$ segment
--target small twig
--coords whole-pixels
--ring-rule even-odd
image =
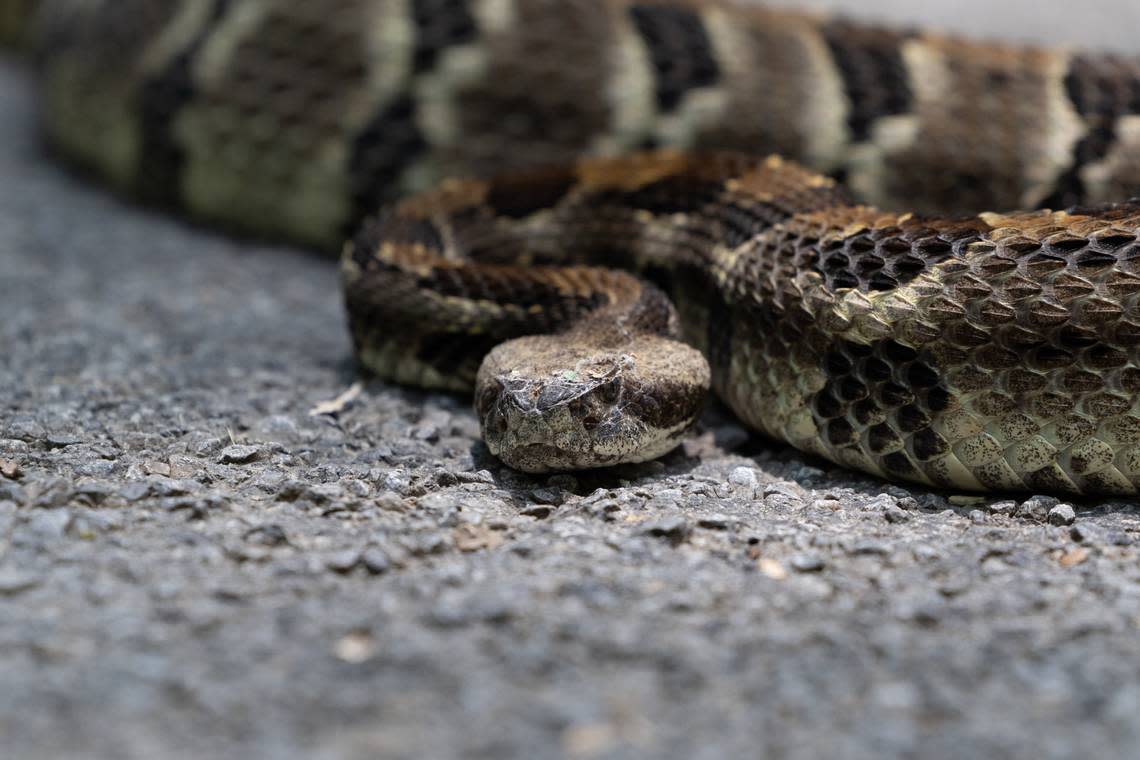
[[[363,384],[357,381],[345,391],[332,400],[318,403],[308,412],[309,416],[314,416],[329,415],[334,416],[340,413],[352,403],[361,393],[363,389]]]

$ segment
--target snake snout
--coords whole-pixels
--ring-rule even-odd
[[[616,350],[568,343],[564,336],[533,336],[504,343],[492,351],[484,361],[477,379],[476,405],[487,446],[508,465],[522,471],[541,472],[590,468],[652,459],[675,447],[700,412],[709,382],[708,365],[698,351],[670,339],[653,335],[636,337]]]

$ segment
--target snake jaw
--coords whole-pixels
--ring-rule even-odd
[[[698,352],[673,340],[657,336],[637,336],[619,349],[601,352],[595,347],[567,343],[564,336],[534,336],[506,342],[487,355],[477,377],[476,405],[485,440],[491,452],[515,469],[534,473],[591,468],[651,460],[674,448],[699,415],[709,383],[708,365]]]

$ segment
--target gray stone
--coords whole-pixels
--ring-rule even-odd
[[[684,541],[689,535],[691,531],[691,526],[687,518],[679,514],[658,517],[645,523],[640,527],[640,533],[657,538],[662,538],[676,544]]]
[[[550,516],[555,509],[548,504],[535,504],[526,507],[521,510],[520,514],[538,519],[544,519]]]
[[[351,571],[361,563],[361,552],[349,549],[336,552],[328,556],[325,561],[326,567],[331,570],[338,573],[347,573]]]
[[[1007,516],[1013,515],[1018,510],[1018,502],[1011,500],[1000,500],[990,503],[987,507],[988,511],[992,514]]]
[[[909,514],[904,510],[893,504],[884,511],[884,517],[888,523],[896,524],[905,523],[911,519]]]
[[[725,530],[734,524],[734,519],[727,515],[726,514],[709,514],[700,516],[697,521],[698,527],[714,530]]]
[[[24,441],[38,441],[43,439],[47,436],[47,432],[43,425],[31,418],[25,417],[21,417],[13,420],[8,424],[5,433],[8,438]]]
[[[370,547],[363,552],[360,556],[360,560],[369,573],[376,575],[385,573],[391,569],[392,563],[387,553],[381,549],[376,547]]]
[[[555,505],[560,505],[564,499],[564,493],[561,488],[555,487],[541,488],[533,489],[530,493],[531,498],[540,504]]]
[[[224,464],[246,464],[255,461],[262,453],[262,447],[253,445],[231,445],[222,449],[219,457],[219,461]]]
[[[885,493],[877,496],[864,504],[863,508],[868,511],[879,511],[884,512],[893,508],[897,508],[897,499],[891,495]]]
[[[813,553],[799,553],[793,555],[789,558],[788,563],[792,568],[800,572],[817,572],[822,570],[825,566],[825,562],[820,555]]]
[[[35,536],[46,539],[62,537],[71,523],[74,514],[69,510],[61,509],[52,509],[50,510],[37,510],[26,517],[26,529]]]
[[[42,583],[42,578],[32,573],[12,568],[0,568],[0,598],[14,596],[37,587]]]
[[[1076,517],[1075,509],[1070,504],[1060,504],[1051,508],[1048,513],[1048,522],[1053,525],[1067,526],[1074,524]]]
[[[740,466],[733,469],[729,475],[729,482],[735,485],[751,488],[755,488],[758,484],[758,479],[756,473],[752,468]]]
[[[1051,509],[1059,504],[1060,500],[1055,497],[1043,495],[1036,495],[1023,502],[1018,510],[1018,514],[1040,522],[1046,522],[1048,518],[1048,514]]]
[[[873,555],[884,556],[890,554],[890,545],[882,541],[871,539],[856,541],[851,548],[851,554],[856,555]]]
[[[119,495],[125,500],[129,502],[138,501],[148,496],[151,491],[151,484],[141,481],[135,481],[126,484],[120,488]]]

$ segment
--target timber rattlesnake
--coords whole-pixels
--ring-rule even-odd
[[[674,445],[693,420],[708,382],[748,424],[805,450],[886,477],[959,488],[1137,493],[1140,479],[1140,204],[1122,201],[1140,187],[1140,61],[983,44],[705,0],[114,0],[43,0],[32,34],[43,72],[47,132],[61,153],[135,195],[221,225],[332,249],[367,216],[342,255],[349,316],[361,361],[386,378],[451,389],[473,388],[489,446],[509,463],[530,470],[598,465],[654,457]],[[492,181],[453,180],[376,213],[381,204],[455,176],[481,175],[519,169]],[[835,181],[768,155],[776,152],[838,178],[865,205],[857,205]],[[14,18],[28,0],[0,0],[0,19]],[[983,209],[1067,207],[1064,212],[977,213]],[[599,265],[637,269],[659,287]],[[682,335],[708,359],[675,341]]]

